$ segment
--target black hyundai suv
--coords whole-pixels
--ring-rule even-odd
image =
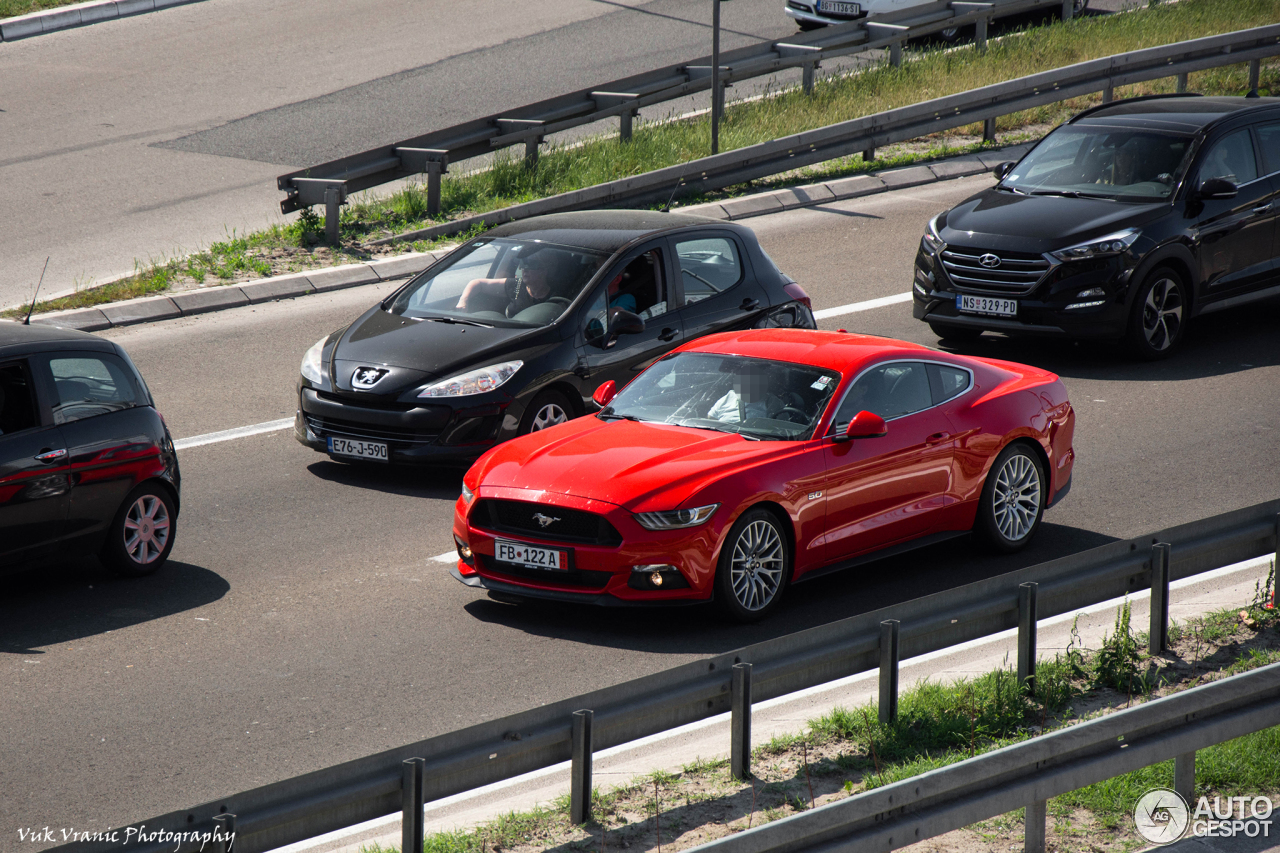
[[[994,171],[999,183],[929,221],[920,245],[914,270],[913,313],[943,339],[977,338],[983,331],[1125,339],[1136,355],[1150,360],[1167,356],[1180,346],[1192,317],[1280,294],[1280,271],[1277,267],[1277,194],[1280,190],[1280,98],[1175,96],[1136,97],[1084,111],[1048,135],[1016,163],[1003,163]]]

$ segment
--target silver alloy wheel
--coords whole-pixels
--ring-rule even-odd
[[[1142,329],[1148,345],[1155,351],[1162,351],[1170,347],[1177,336],[1181,325],[1183,306],[1181,294],[1177,283],[1165,276],[1154,283],[1148,291],[1142,314]]]
[[[143,495],[136,500],[126,514],[123,526],[124,549],[130,560],[140,565],[149,565],[164,553],[170,534],[170,519],[164,502],[155,495]]]
[[[1033,461],[1023,453],[1016,453],[1009,457],[997,475],[992,497],[994,519],[1001,534],[1010,542],[1020,541],[1030,533],[1034,526],[1040,510],[1041,494],[1040,475]]]
[[[764,520],[757,520],[752,522],[742,531],[734,545],[730,566],[730,580],[733,593],[738,602],[748,611],[759,611],[768,605],[776,596],[782,583],[785,558],[785,546],[779,533],[775,526]]]
[[[537,411],[530,427],[530,432],[534,432],[566,422],[570,419],[564,409],[558,403],[547,403]]]

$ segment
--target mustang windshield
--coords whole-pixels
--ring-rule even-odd
[[[411,318],[511,327],[540,327],[558,319],[609,256],[581,249],[507,239],[480,238],[452,253],[445,268],[436,268],[412,281],[387,307],[391,313]]]
[[[1025,194],[1096,198],[1135,203],[1148,203],[1167,200],[1186,169],[1191,137],[1163,131],[1069,124],[1060,128],[1048,136],[997,185],[1001,188]]]
[[[765,359],[698,353],[680,353],[659,361],[630,383],[597,417],[607,420],[621,418],[736,433],[751,439],[802,440],[810,437],[841,377],[836,372]]]

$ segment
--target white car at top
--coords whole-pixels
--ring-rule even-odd
[[[785,0],[785,13],[794,19],[802,30],[811,30],[823,26],[840,24],[870,16],[878,15],[932,2],[934,0]],[[959,27],[941,31],[940,36],[949,41],[958,37]],[[1074,14],[1079,14],[1087,8],[1088,0],[1074,0]]]

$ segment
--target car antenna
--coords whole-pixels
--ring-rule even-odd
[[[24,320],[24,325],[30,325],[30,318],[36,304],[38,297],[38,293],[43,281],[44,276],[51,256],[47,256],[45,264],[41,276],[37,285],[30,308]]]
[[[689,163],[686,161],[683,165],[671,194],[668,200],[659,211],[664,213],[669,212],[670,207],[674,199],[675,194],[681,184],[686,170]]]

